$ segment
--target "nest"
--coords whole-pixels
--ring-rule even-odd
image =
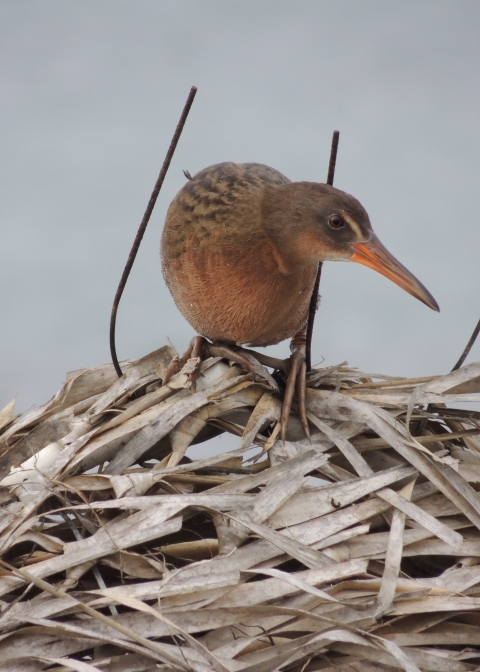
[[[14,418],[12,403],[0,415],[0,670],[63,670],[236,672],[418,670],[465,672],[480,668],[480,412],[458,408],[458,402],[480,401],[480,362],[443,376],[411,380],[363,373],[345,366],[317,368],[310,374],[307,404],[313,440],[303,439],[298,418],[292,413],[285,443],[277,439],[281,397],[277,381],[259,364],[254,378],[225,360],[213,358],[202,363],[196,391],[189,390],[191,362],[163,388],[160,381],[175,352],[169,345],[135,362],[123,363],[124,376],[118,380],[111,364],[70,373],[64,386],[47,404]],[[203,459],[190,460],[188,446],[226,432],[240,436],[238,449]]]

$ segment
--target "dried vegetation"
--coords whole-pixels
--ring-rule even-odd
[[[344,365],[315,369],[310,378],[307,402],[313,442],[303,440],[298,419],[292,415],[285,444],[277,440],[280,405],[276,381],[259,365],[256,380],[218,357],[205,362],[194,394],[189,388],[188,366],[165,387],[160,386],[164,370],[175,353],[169,345],[136,362],[123,364],[125,375],[118,380],[111,364],[71,373],[61,391],[45,405],[14,418],[12,403],[0,413],[0,670],[62,670],[235,672],[423,670],[466,672],[480,667],[480,412],[460,409],[458,404],[480,400],[480,362],[444,376],[409,380],[361,373]],[[238,436],[238,449],[192,462],[187,447],[224,431]]]

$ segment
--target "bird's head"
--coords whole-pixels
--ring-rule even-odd
[[[263,201],[263,223],[268,237],[284,259],[286,268],[326,261],[352,261],[365,265],[382,274],[406,291],[434,310],[439,311],[439,306],[426,287],[386,249],[373,231],[368,214],[359,201],[350,195],[326,184],[299,182],[266,188]]]

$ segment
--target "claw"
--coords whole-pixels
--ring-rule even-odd
[[[202,336],[196,336],[191,341],[185,353],[180,357],[175,357],[166,370],[162,384],[162,386],[167,385],[171,378],[174,375],[180,371],[190,359],[196,359],[199,363],[201,362],[207,341]],[[196,381],[199,374],[198,364],[188,374],[191,385],[191,391],[195,393],[196,387]]]

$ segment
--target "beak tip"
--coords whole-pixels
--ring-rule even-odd
[[[431,294],[422,286],[422,287],[425,291],[426,295],[426,299],[422,297],[417,296],[416,298],[420,298],[425,305],[426,305],[434,311],[440,313],[440,308],[437,302]]]
[[[423,285],[420,285],[422,290],[423,290],[420,294],[416,292],[408,292],[412,294],[412,295],[434,311],[440,314],[440,308],[437,302],[434,298]]]

